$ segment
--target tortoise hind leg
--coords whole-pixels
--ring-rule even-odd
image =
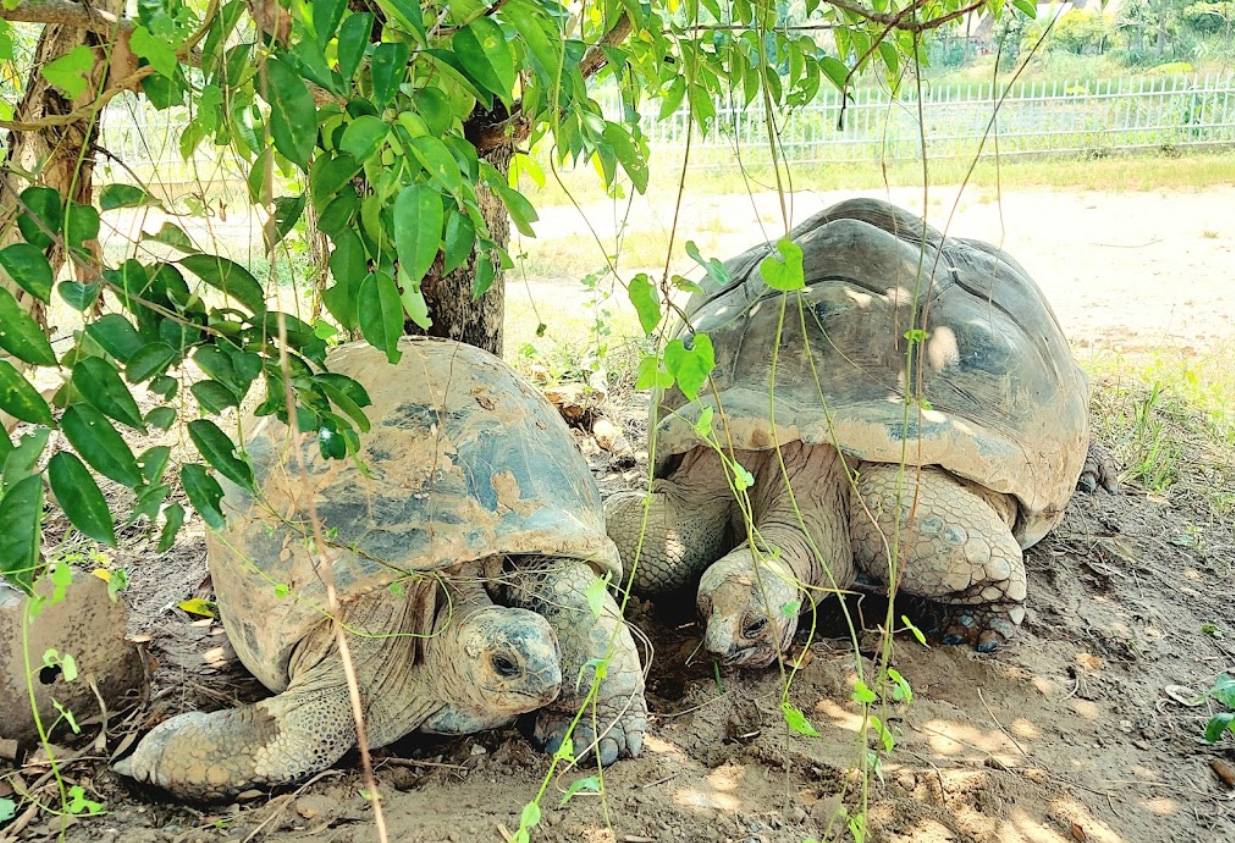
[[[851,508],[851,531],[857,564],[867,575],[885,583],[898,576],[903,591],[948,606],[944,643],[970,642],[985,653],[1010,639],[1023,619],[1026,581],[1022,552],[1011,531],[1017,508],[1010,498],[962,482],[940,468],[926,468],[906,468],[898,495],[898,465],[865,463],[860,466],[857,492],[865,506],[856,505]],[[887,556],[896,534],[898,509],[900,513],[897,571],[891,572]]]
[[[291,680],[287,690],[254,704],[210,713],[190,712],[173,717],[156,727],[140,742],[133,754],[115,765],[117,772],[164,788],[183,798],[201,801],[225,798],[251,787],[287,784],[331,766],[357,743],[357,731],[332,621],[319,624],[298,646],[290,667]],[[427,713],[430,702],[409,677],[415,639],[408,636],[349,635],[349,647],[366,712],[367,737],[370,746],[381,746],[409,732]],[[383,591],[346,609],[342,614],[348,629],[417,632],[414,601]]]
[[[251,787],[286,783],[330,766],[356,744],[356,731],[342,671],[336,659],[327,659],[301,677],[285,692],[252,705],[210,713],[190,712],[171,718],[155,728],[141,741],[133,755],[117,764],[115,769],[124,775],[165,788],[179,796],[200,801],[226,798]]]

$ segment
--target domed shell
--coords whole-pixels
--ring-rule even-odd
[[[259,495],[223,480],[226,525],[207,536],[211,574],[223,620],[241,661],[270,689],[285,688],[293,647],[326,616],[326,585],[316,565],[308,503],[312,502],[328,541],[334,585],[341,605],[399,581],[412,599],[431,599],[431,580],[412,575],[447,569],[496,554],[553,556],[588,560],[620,577],[620,558],[605,532],[598,489],[564,422],[543,396],[498,358],[474,347],[450,341],[411,337],[401,340],[401,361],[391,366],[382,352],[362,343],[340,346],[327,356],[328,369],[364,384],[373,404],[364,409],[372,428],[360,436],[360,462],[323,458],[314,435],[306,435],[297,450],[287,427],[271,416],[245,420],[246,444]]]
[[[1088,446],[1089,385],[1040,289],[1016,261],[990,244],[943,236],[912,215],[885,202],[863,199],[843,202],[805,221],[789,235],[803,250],[806,290],[785,296],[766,285],[757,267],[773,249],[763,244],[727,262],[731,281],[696,292],[686,306],[688,325],[709,336],[715,348],[714,393],[705,385],[697,402],[689,402],[676,386],[654,397],[653,414],[659,425],[658,470],[667,471],[673,458],[701,443],[693,427],[704,407],[723,408],[729,426],[721,439],[740,449],[764,449],[796,440],[836,446],[861,460],[938,466],[1019,500],[1021,513],[1013,530],[1023,548],[1032,545],[1057,524],[1078,480]],[[905,406],[906,387],[926,401]],[[678,333],[691,348],[693,332],[684,326]]]

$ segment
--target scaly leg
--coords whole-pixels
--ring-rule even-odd
[[[289,783],[330,766],[357,743],[357,734],[343,669],[329,621],[304,639],[292,661],[292,679],[286,691],[251,705],[209,713],[189,711],[161,723],[142,740],[133,754],[114,766],[120,773],[164,788],[184,798],[200,801],[225,798],[252,787]],[[411,661],[414,638],[351,636],[349,643],[363,699],[381,698],[386,690],[400,697]],[[379,634],[400,628],[400,618],[409,612],[407,599],[383,593],[344,612],[347,625]],[[367,718],[370,745],[377,746],[395,739],[416,726],[384,722],[379,713]],[[399,715],[424,718],[429,701],[404,701]]]
[[[981,652],[989,652],[1011,637],[1023,619],[1026,594],[1026,576],[1020,547],[1010,531],[1017,513],[1014,499],[962,481],[936,466],[919,470],[906,467],[898,496],[898,465],[863,463],[859,469],[858,492],[866,507],[854,506],[851,519],[854,548],[859,567],[870,576],[887,584],[896,575],[904,591],[956,608],[948,612],[951,622],[944,635],[945,643],[972,642]],[[897,571],[891,572],[888,559],[897,531],[897,511],[900,515]]]
[[[607,533],[617,546],[628,576],[634,571],[633,593],[642,596],[651,596],[672,591],[692,583],[704,569],[724,552],[725,534],[733,499],[718,455],[710,448],[700,447],[685,455],[682,463],[671,476],[654,482],[647,512],[647,526],[636,566],[635,558],[644,516],[644,492],[624,492],[613,495],[605,503]]]

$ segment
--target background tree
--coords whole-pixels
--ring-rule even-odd
[[[642,193],[650,177],[641,114],[689,108],[692,132],[715,132],[717,96],[747,106],[759,98],[774,121],[783,110],[810,102],[823,84],[845,89],[855,74],[874,67],[897,79],[920,54],[923,35],[987,5],[987,0],[916,0],[908,4],[807,0],[789,20],[786,6],[767,0],[604,1],[576,7],[549,0],[250,0],[138,0],[134,19],[115,18],[119,5],[5,0],[3,18],[45,24],[44,43],[15,119],[0,122],[10,132],[0,220],[7,220],[0,263],[24,301],[47,304],[54,292],[82,316],[72,345],[57,355],[30,309],[2,303],[0,345],[32,373],[0,362],[0,410],[29,425],[20,441],[0,440],[4,492],[0,502],[0,572],[27,590],[38,570],[45,482],[75,527],[101,542],[115,542],[115,517],[162,527],[160,546],[169,546],[187,513],[168,496],[177,481],[208,524],[220,524],[218,473],[247,486],[252,477],[231,436],[210,419],[238,406],[254,385],[265,392],[259,409],[314,433],[324,455],[342,458],[355,453],[368,399],[360,385],[323,371],[328,338],[357,333],[395,359],[405,329],[448,336],[501,352],[502,282],[510,224],[533,237],[536,209],[515,186],[531,146],[549,144],[554,164],[593,162],[610,190],[622,182]],[[156,201],[138,186],[111,184],[92,194],[93,132],[104,104],[131,89],[157,108],[188,104],[192,118],[176,141],[187,158],[203,143],[228,147],[247,165],[249,197],[268,212],[264,248],[271,254],[310,207],[328,243],[329,285],[319,293],[328,315],[315,324],[272,309],[268,291],[246,267],[214,253],[173,223],[141,236],[123,260],[110,264],[94,245],[101,214]],[[165,478],[171,450],[163,444],[134,456],[120,431],[170,427],[183,411],[188,435],[205,462],[182,464],[177,479]],[[642,280],[631,292],[648,333],[661,321],[670,287]],[[134,491],[128,513],[113,513],[98,488],[98,474]],[[594,83],[605,80],[620,92],[620,113],[606,114],[593,96]],[[681,375],[682,358],[652,360],[663,378]],[[36,373],[60,382],[50,401],[32,385]],[[48,461],[41,459],[55,430],[63,434],[62,448]],[[182,364],[190,357],[205,377],[189,378]],[[66,253],[77,271],[57,282]],[[154,400],[153,409],[140,409],[135,388]]]

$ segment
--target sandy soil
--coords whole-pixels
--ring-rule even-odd
[[[1209,768],[1214,759],[1235,762],[1235,740],[1208,747],[1199,738],[1212,709],[1189,700],[1222,670],[1235,670],[1235,539],[1229,519],[1211,509],[1214,487],[1235,490],[1235,469],[1199,443],[1168,500],[1127,485],[1122,495],[1077,495],[1061,528],[1028,553],[1029,613],[1022,636],[994,656],[897,637],[893,664],[914,687],[914,700],[887,711],[897,744],[869,793],[869,840],[885,843],[961,841],[1142,843],[1235,840],[1235,799]],[[850,771],[860,750],[850,692],[855,675],[853,650],[835,622],[812,644],[790,696],[822,733],[816,738],[786,735],[779,707],[779,671],[714,676],[710,664],[688,661],[700,637],[690,606],[638,605],[630,617],[655,645],[647,691],[654,718],[643,756],[605,771],[605,798],[584,794],[559,807],[566,786],[596,770],[570,771],[552,783],[536,840],[558,843],[796,843],[823,836],[833,812],[859,798]],[[1170,341],[1198,351],[1232,340],[1235,188],[1188,196],[1019,194],[1002,197],[1003,242],[1041,282],[1075,343],[1144,347]],[[199,811],[122,781],[89,751],[65,768],[67,778],[107,806],[109,815],[77,820],[67,830],[69,841],[375,841],[377,837],[355,755],[306,786]],[[376,753],[391,841],[503,841],[549,766],[519,727],[458,739],[408,739]],[[130,571],[134,634],[148,635],[156,679],[148,699],[126,718],[114,717],[105,755],[126,749],[135,734],[178,711],[226,706],[262,693],[236,664],[218,624],[191,618],[174,605],[201,589],[205,571],[200,530],[190,531],[162,558],[136,537],[118,560]],[[638,465],[612,459],[582,434],[579,441],[606,493],[638,483]],[[1000,241],[999,207],[976,201],[963,204],[952,231]],[[59,821],[39,813],[17,838],[39,840],[59,832]],[[610,407],[638,442],[641,409]],[[877,598],[850,603],[872,626],[884,614]],[[692,209],[692,216],[741,213],[732,199]],[[797,218],[834,201],[833,195],[798,198]],[[22,772],[30,782],[43,771],[33,763]],[[862,638],[861,658],[873,657],[869,636]],[[751,244],[748,237],[734,240],[729,255]],[[97,728],[76,745],[88,750]]]
[[[1018,259],[1042,288],[1070,337],[1081,347],[1096,345],[1131,352],[1169,345],[1202,351],[1235,334],[1235,186],[1216,186],[1203,193],[1067,193],[1042,190],[1007,192],[998,198],[993,190],[969,188],[956,201],[956,188],[936,188],[925,205],[928,223],[952,235],[982,239],[1002,246]],[[778,197],[772,192],[753,196],[695,197],[679,216],[678,242],[716,240],[716,256],[726,258],[749,248],[764,236],[775,238],[784,230]],[[574,208],[549,208],[538,225],[538,241],[563,240],[578,242],[577,249],[598,249]],[[646,232],[667,234],[673,224],[673,205],[636,197],[629,218],[628,240]],[[805,190],[795,193],[790,210],[792,225],[854,194]],[[583,302],[584,294],[574,279],[534,279],[531,293],[538,302]],[[608,243],[617,227],[612,204],[593,204],[582,208],[589,224]],[[922,214],[921,190],[899,189],[886,193],[870,193]],[[695,265],[683,257],[672,265],[674,273],[690,271]],[[514,284],[511,296],[528,295]]]

